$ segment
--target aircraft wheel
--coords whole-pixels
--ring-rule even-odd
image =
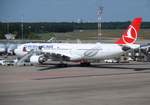
[[[79,64],[83,67],[87,67],[91,65],[90,62],[82,62]]]
[[[63,63],[61,63],[56,66],[60,67],[68,67],[68,65]]]

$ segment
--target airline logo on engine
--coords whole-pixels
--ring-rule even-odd
[[[125,44],[134,43],[136,41],[137,37],[137,32],[135,28],[131,25],[130,25],[127,31],[122,37]]]

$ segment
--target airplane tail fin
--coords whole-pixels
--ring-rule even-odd
[[[137,39],[139,30],[140,30],[140,27],[142,22],[142,18],[140,17],[136,18],[135,18],[129,26],[127,30],[126,32],[125,30],[125,32],[119,40],[114,43],[118,44],[134,44]]]

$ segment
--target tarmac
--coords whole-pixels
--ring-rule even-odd
[[[132,63],[122,63],[118,64],[112,63],[108,64],[102,63],[93,64],[89,67],[81,67],[77,64],[70,63],[67,67],[59,67],[55,65],[50,65],[28,66],[20,66],[22,67],[14,66],[0,66],[0,105],[150,105],[150,63],[139,63],[134,62]]]

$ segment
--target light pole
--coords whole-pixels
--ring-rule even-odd
[[[98,43],[100,41],[102,34],[101,27],[102,27],[101,23],[102,19],[103,7],[101,6],[99,6],[97,10],[98,23]]]
[[[9,34],[9,22],[7,22],[7,34]]]
[[[24,28],[23,19],[23,15],[21,18],[21,37],[23,41],[23,37],[25,36],[23,36]]]

